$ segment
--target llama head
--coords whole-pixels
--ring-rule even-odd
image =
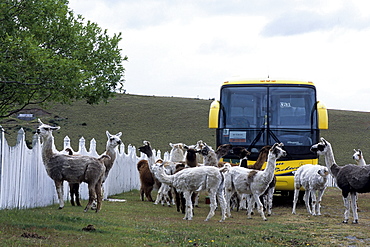
[[[233,147],[231,152],[234,154],[240,158],[238,159],[244,159],[251,154],[248,150],[243,147]]]
[[[271,148],[269,152],[269,155],[274,157],[275,159],[279,159],[281,157],[285,157],[286,155],[286,151],[281,148],[285,145],[282,143],[275,143]]]
[[[358,150],[354,149],[353,159],[358,163],[363,157],[362,154],[362,152],[359,148]]]
[[[195,146],[195,149],[200,150],[204,147],[205,143],[201,140],[197,141],[197,142]]]
[[[112,148],[114,148],[121,144],[122,144],[122,142],[120,138],[122,134],[122,132],[120,132],[114,135],[110,134],[107,130],[106,133],[108,139],[107,143],[107,147]]]
[[[203,145],[205,146],[201,149],[201,153],[203,156],[207,156],[212,150],[212,148],[207,145]]]
[[[184,150],[184,149],[186,145],[183,143],[177,143],[175,144],[169,143],[170,147],[171,145],[172,150]]]
[[[329,171],[327,167],[324,166],[322,167],[318,170],[318,174],[323,177],[327,177],[329,175]]]
[[[144,146],[139,147],[138,150],[143,153],[146,154],[148,158],[153,156],[152,147],[151,149],[150,142],[148,141],[144,141],[143,144],[144,142]]]
[[[325,140],[324,138],[320,138],[320,142],[316,144],[313,145],[310,149],[310,151],[315,153],[319,155],[324,155],[331,147],[330,143]]]
[[[48,137],[52,135],[52,131],[57,130],[61,129],[60,128],[59,126],[54,127],[43,123],[42,122],[39,118],[38,120],[39,124],[40,124],[36,131],[36,133],[40,135],[40,136],[44,138]]]
[[[220,145],[215,152],[219,157],[222,157],[228,154],[228,152],[232,150],[233,146],[230,144],[222,144],[224,145]]]

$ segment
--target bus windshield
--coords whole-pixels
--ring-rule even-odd
[[[305,153],[310,156],[309,147],[317,142],[318,137],[316,111],[316,94],[314,86],[264,85],[252,85],[240,85],[226,86],[221,89],[221,95],[220,99],[221,105],[219,125],[218,143],[229,143],[235,145],[247,146],[249,150],[253,152],[253,148],[258,148],[265,145],[271,145],[276,142],[283,142],[292,155]]]

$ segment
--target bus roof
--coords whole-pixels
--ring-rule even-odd
[[[280,79],[254,79],[234,78],[228,81],[226,81],[221,85],[240,84],[300,84],[300,85],[304,84],[309,85],[314,85],[313,82],[307,81],[292,80]]]

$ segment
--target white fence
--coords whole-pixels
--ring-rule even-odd
[[[22,208],[30,208],[47,206],[58,202],[55,188],[53,180],[47,174],[42,160],[41,151],[41,144],[37,133],[33,137],[33,148],[29,149],[25,143],[25,134],[23,128],[18,132],[17,143],[14,147],[9,146],[4,136],[4,131],[0,125],[0,209]],[[117,157],[107,179],[103,185],[104,191],[104,199],[108,196],[140,188],[139,174],[136,165],[139,160],[148,158],[144,155],[139,158],[136,154],[136,147],[129,145],[127,148],[127,153],[124,152],[125,148],[123,143],[117,150]],[[79,144],[79,150],[75,153],[83,155],[99,156],[96,151],[96,143],[94,139],[91,140],[89,151],[86,150],[84,138],[81,138]],[[82,183],[80,189],[80,197],[83,199],[88,199],[88,193],[87,184]],[[64,199],[69,200],[69,190],[68,183],[64,182]],[[67,136],[64,140],[64,149],[70,146],[70,140]],[[166,151],[164,159],[168,159],[168,154]],[[160,151],[158,151],[156,157],[160,157]],[[57,152],[54,146],[55,153]]]
[[[47,174],[42,160],[41,151],[41,144],[37,133],[33,137],[33,148],[29,149],[25,143],[25,134],[22,128],[18,133],[17,144],[13,147],[9,146],[4,136],[4,132],[0,125],[0,209],[22,208],[30,208],[47,206],[58,202],[57,196],[53,180]],[[127,148],[127,153],[124,152],[125,148],[123,143],[117,150],[117,157],[107,179],[103,185],[104,191],[104,198],[116,194],[140,188],[139,174],[136,165],[139,160],[148,158],[144,155],[138,157],[136,154],[136,147],[129,145]],[[86,150],[84,137],[79,140],[79,150],[75,153],[83,155],[88,155],[96,157],[100,156],[96,151],[96,143],[94,139],[91,140],[89,151]],[[87,184],[82,183],[80,189],[80,197],[83,199],[88,199],[88,193]],[[68,183],[64,182],[64,199],[69,201],[69,190]],[[329,175],[328,186],[332,187],[336,186],[334,179]],[[64,150],[70,146],[70,139],[65,136],[64,143]],[[164,160],[169,160],[169,155],[167,151],[164,155]],[[157,158],[161,158],[161,153],[153,151]],[[57,152],[54,146],[55,153]]]

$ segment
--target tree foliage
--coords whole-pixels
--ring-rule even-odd
[[[5,117],[19,111],[29,104],[43,104],[52,102],[69,103],[75,100],[85,100],[90,104],[98,103],[106,100],[118,91],[123,90],[123,81],[124,69],[121,63],[128,58],[122,56],[118,44],[121,39],[121,33],[115,34],[111,37],[95,23],[87,21],[80,15],[75,15],[68,7],[68,0],[0,0],[0,117]]]

